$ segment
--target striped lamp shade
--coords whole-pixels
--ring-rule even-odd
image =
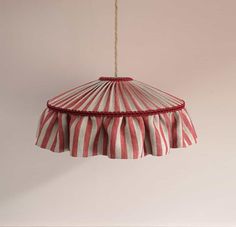
[[[185,147],[197,142],[197,136],[193,124],[187,111],[183,100],[149,85],[133,79],[129,77],[100,77],[99,79],[74,88],[63,93],[49,100],[45,109],[42,113],[39,121],[36,139],[36,145],[54,152],[60,152],[69,151],[70,155],[74,157],[86,157],[98,155],[105,155],[110,158],[117,159],[137,159],[145,156],[149,154],[155,156],[162,156],[168,154],[171,148],[180,148]]]

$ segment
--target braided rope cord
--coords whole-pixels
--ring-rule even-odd
[[[115,27],[114,34],[115,39],[114,48],[114,61],[115,59],[114,66],[114,76],[117,77],[118,71],[118,47],[117,49],[118,43],[118,0],[115,0],[115,24],[114,29]]]

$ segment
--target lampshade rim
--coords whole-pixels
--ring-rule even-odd
[[[146,116],[159,114],[163,113],[174,112],[185,108],[185,103],[183,99],[182,101],[183,103],[179,105],[172,107],[161,108],[152,110],[136,111],[122,111],[118,112],[98,111],[80,111],[71,109],[67,109],[53,106],[49,104],[50,99],[47,102],[47,107],[52,110],[59,112],[65,113],[78,115],[85,116],[108,116],[113,117],[132,116]]]

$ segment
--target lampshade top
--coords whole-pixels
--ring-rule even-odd
[[[148,115],[175,111],[184,108],[185,102],[181,99],[144,83],[136,80],[130,77],[101,77],[97,80],[95,80],[67,91],[47,101],[47,106],[51,109],[63,112],[67,112],[82,115],[107,116],[105,115],[118,116],[125,116]]]

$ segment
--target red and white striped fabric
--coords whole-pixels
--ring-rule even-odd
[[[65,92],[51,99],[47,103],[47,107],[41,115],[38,127],[36,143],[39,147],[48,149],[54,152],[60,152],[69,151],[73,157],[85,157],[99,155],[104,155],[114,159],[135,159],[143,157],[149,154],[156,156],[160,156],[168,154],[171,148],[179,148],[187,146],[197,142],[197,136],[193,124],[185,107],[185,101],[151,86],[128,77],[100,77],[99,79],[88,83]]]

